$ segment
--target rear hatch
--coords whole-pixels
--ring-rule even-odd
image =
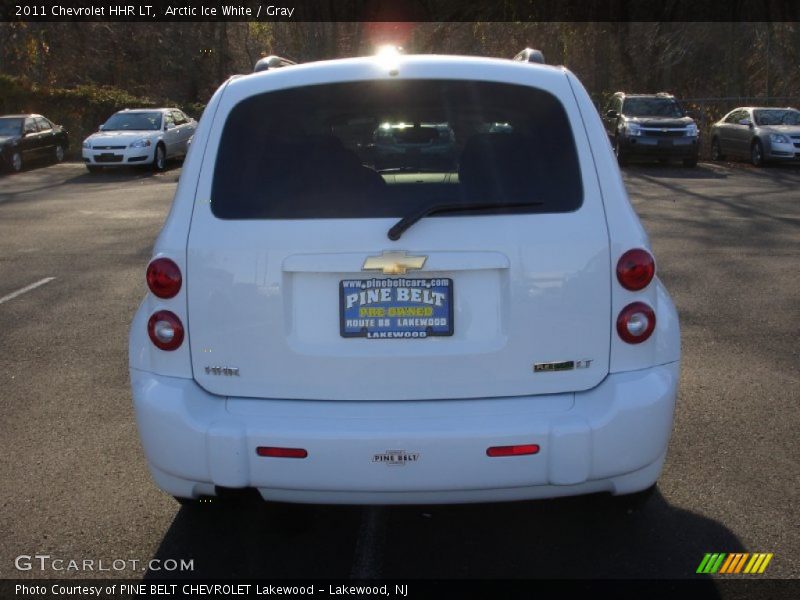
[[[462,80],[419,79],[338,83],[279,90],[252,95],[235,105],[226,120],[215,123],[204,161],[187,249],[188,332],[195,380],[209,392],[230,396],[299,399],[362,400],[402,400],[499,397],[576,391],[593,387],[607,375],[610,331],[609,247],[602,205],[585,137],[574,102],[562,102],[552,93],[527,86]],[[373,136],[376,126],[393,123],[445,123],[453,132],[456,159],[451,167],[421,164],[418,152],[382,175],[376,169]],[[435,205],[445,208],[414,223],[395,241],[386,232],[403,217]]]

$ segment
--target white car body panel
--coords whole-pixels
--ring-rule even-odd
[[[581,84],[566,69],[490,59],[416,56],[399,58],[396,77],[377,58],[353,59],[294,66],[229,80],[215,93],[194,135],[171,210],[153,253],[176,261],[185,281],[177,297],[163,301],[148,293],[133,321],[130,339],[130,365],[137,419],[151,472],[162,490],[186,498],[215,493],[215,486],[257,488],[266,499],[302,502],[402,503],[510,500],[597,492],[628,493],[649,487],[660,474],[672,425],[680,354],[678,319],[673,303],[657,278],[641,292],[628,292],[617,283],[614,268],[620,256],[630,248],[649,248],[648,238],[629,202],[601,121]],[[224,120],[234,105],[253,94],[284,87],[391,77],[483,80],[529,85],[552,92],[562,103],[572,127],[582,175],[584,204],[573,213],[442,217],[423,218],[394,243],[385,234],[396,219],[222,220],[212,214],[209,201],[214,163]],[[377,341],[339,338],[336,292],[339,280],[364,277],[362,261],[389,249],[429,256],[425,269],[409,274],[418,277],[451,277],[455,284],[455,335],[451,338]],[[639,345],[625,344],[615,333],[616,314],[631,301],[644,301],[656,311],[657,327],[650,339]],[[186,325],[187,339],[177,351],[164,352],[155,348],[146,335],[147,318],[158,309],[173,310]],[[372,456],[390,448],[420,453],[420,462],[396,470],[371,463]],[[539,455],[488,459],[487,446],[540,443]],[[257,445],[307,448],[310,454],[304,461],[256,457]],[[533,363],[592,359],[590,369],[534,374]],[[241,376],[222,378],[205,372],[209,365],[237,367]]]

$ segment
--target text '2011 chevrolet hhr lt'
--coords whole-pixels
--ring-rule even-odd
[[[146,272],[149,291],[135,316],[130,337],[130,368],[135,414],[152,477],[161,489],[183,501],[254,488],[266,500],[306,503],[396,504],[504,501],[606,492],[623,495],[652,490],[663,466],[671,431],[679,374],[679,323],[674,305],[657,277],[648,238],[631,206],[602,123],[585,89],[569,70],[530,62],[469,57],[385,55],[285,66],[230,79],[213,95],[195,134],[169,214]]]

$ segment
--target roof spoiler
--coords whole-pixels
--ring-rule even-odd
[[[513,60],[518,61],[531,63],[546,64],[545,59],[543,54],[540,50],[527,47],[514,56]]]
[[[253,72],[257,72],[294,65],[298,64],[288,59],[275,55],[272,55],[259,59],[255,64]]]

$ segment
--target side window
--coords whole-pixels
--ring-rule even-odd
[[[174,110],[176,111],[172,111],[172,115],[174,120],[175,125],[181,125],[186,124],[187,120],[184,114],[180,111]]]
[[[33,118],[25,118],[24,131],[25,134],[36,133],[38,129]]]
[[[732,124],[739,124],[739,120],[746,118],[746,111],[742,110],[735,110],[726,118],[725,122]]]
[[[171,128],[175,126],[175,122],[171,113],[172,112],[166,112],[165,114],[164,112],[165,125],[166,123],[167,128]]]
[[[52,129],[52,123],[48,120],[42,117],[35,117],[35,121],[38,127],[39,131],[46,131]]]
[[[623,100],[621,96],[616,96],[612,101],[612,109],[617,111],[619,113],[623,112],[622,111],[622,106]]]

